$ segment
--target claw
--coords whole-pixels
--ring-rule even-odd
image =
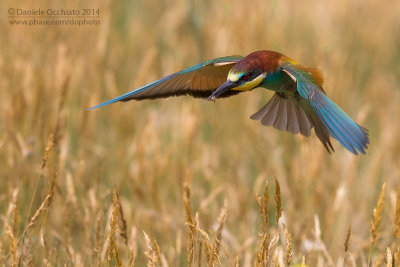
[[[208,101],[212,101],[215,102],[216,98],[215,96],[211,96],[207,98]]]

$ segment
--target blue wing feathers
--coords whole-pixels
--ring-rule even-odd
[[[127,93],[115,98],[110,100],[103,103],[90,108],[87,110],[91,110],[102,107],[106,105],[114,103],[119,101],[123,101],[125,99],[143,91],[148,89],[153,88],[151,87],[160,83],[168,80],[182,73],[183,73],[183,71],[181,72],[175,73],[156,81],[139,88]],[[198,65],[194,66],[195,67]],[[183,70],[186,71],[188,70]]]
[[[323,108],[327,111],[327,115],[331,117],[333,121],[337,126],[338,131],[341,131],[348,142],[353,145],[361,152],[365,153],[364,150],[369,142],[366,133],[362,130],[358,124],[357,124],[344,112],[333,102],[325,95],[319,93],[322,97],[326,99]]]
[[[353,138],[353,140],[365,138],[364,134],[356,123],[349,118],[338,106],[331,101],[330,101],[325,105],[327,110],[330,114],[332,116],[335,118],[338,118],[337,122],[344,128],[350,131],[348,132],[354,134],[349,136],[349,137]]]
[[[355,153],[354,149],[351,146],[348,141],[344,138],[343,133],[341,133],[338,129],[337,125],[335,125],[333,118],[329,116],[326,113],[326,109],[324,112],[323,106],[319,103],[317,102],[313,104],[313,105],[318,115],[321,119],[324,124],[328,129],[334,138],[336,139],[344,146],[350,151],[353,153]]]
[[[357,124],[332,101],[324,94],[319,90],[313,88],[309,96],[309,100],[317,112],[320,118],[331,133],[338,141],[350,151],[355,154],[358,152],[353,149],[356,149],[365,155],[365,150],[369,141],[367,136]]]
[[[338,140],[346,149],[355,154],[358,152],[365,154],[365,151],[369,143],[368,130],[354,122],[344,111],[325,95],[321,89],[317,84],[311,74],[292,65],[287,64],[282,67],[297,79],[297,89],[300,95],[305,99],[309,100],[311,104],[314,108],[318,116],[334,138]]]
[[[323,107],[318,106],[318,108],[316,108],[317,112],[317,113],[323,122],[324,124],[329,130],[334,137],[336,139],[345,147],[350,151],[355,154],[357,154],[353,147],[353,144],[356,144],[354,140],[344,131],[342,130],[341,126],[338,126],[338,118],[327,113],[329,112]],[[357,146],[358,150],[362,149]]]

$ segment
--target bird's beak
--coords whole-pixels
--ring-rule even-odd
[[[235,87],[236,87],[236,83],[228,80],[227,81],[223,83],[220,87],[213,92],[211,96],[206,99],[210,101],[215,101],[216,99],[217,98],[225,92]]]

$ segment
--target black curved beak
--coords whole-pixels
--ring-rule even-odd
[[[237,86],[236,82],[234,82],[227,80],[227,81],[223,83],[220,87],[213,92],[211,96],[206,99],[210,101],[215,101],[216,99],[217,98],[225,92]]]

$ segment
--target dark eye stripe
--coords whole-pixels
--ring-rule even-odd
[[[254,71],[244,74],[240,77],[240,80],[245,81],[251,80],[255,78],[262,73],[260,70],[255,70],[257,71]]]
[[[248,79],[252,77],[252,73],[249,74],[249,73],[242,75],[240,79],[241,80],[245,81],[250,80]]]

